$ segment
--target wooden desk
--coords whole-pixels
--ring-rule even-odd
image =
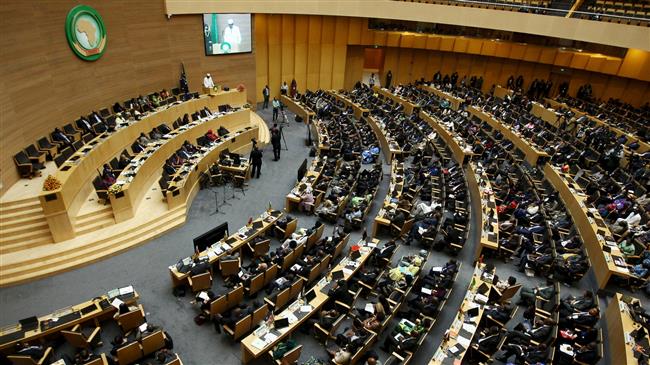
[[[317,147],[319,152],[323,151],[327,151],[330,149],[330,145],[331,141],[326,127],[320,119],[314,119],[311,126],[314,131],[315,131],[317,143]]]
[[[474,196],[480,197],[479,202],[472,198],[472,210],[476,210],[480,214],[481,232],[480,244],[476,248],[475,258],[479,258],[484,247],[493,250],[498,250],[499,229],[498,220],[498,216],[496,210],[496,203],[489,179],[485,172],[478,173],[478,168],[473,162],[468,165],[467,181],[469,189],[475,190]],[[489,219],[489,213],[490,209],[494,211],[492,220]],[[491,226],[492,232],[489,231]]]
[[[239,250],[246,244],[261,235],[274,226],[278,219],[282,217],[283,213],[279,211],[273,211],[273,215],[264,218],[269,212],[265,212],[252,222],[262,222],[263,226],[251,232],[245,237],[242,237],[238,231],[232,234],[227,238],[214,244],[198,254],[199,257],[203,256],[207,256],[208,260],[211,265],[219,261],[219,259],[229,254]],[[174,264],[169,267],[173,287],[186,283],[189,276],[190,272],[183,273],[179,272]],[[222,243],[226,243],[231,247],[228,249],[222,248]],[[218,253],[218,249],[224,252]]]
[[[374,86],[373,89],[376,92],[389,98],[399,104],[404,105],[404,112],[406,115],[410,115],[413,113],[414,109],[418,107],[418,106],[405,99],[400,96],[394,94],[387,89],[383,88],[379,88],[378,86]]]
[[[623,294],[615,293],[606,310],[605,316],[607,323],[608,341],[611,354],[616,357],[617,363],[624,364],[638,364],[637,360],[634,356],[634,340],[628,342],[626,339],[632,331],[640,329],[642,326],[633,320],[629,313],[628,305],[622,301]]]
[[[536,165],[539,158],[541,157],[548,158],[549,156],[546,152],[531,145],[508,126],[504,125],[490,114],[487,113],[474,106],[472,106],[467,109],[472,114],[488,124],[493,128],[499,130],[504,136],[506,138],[514,143],[515,147],[522,151],[524,153],[529,164]]]
[[[320,291],[331,282],[331,274],[322,279],[310,289],[305,291],[305,293],[313,289],[317,296],[308,303],[304,303],[304,299],[300,298],[296,300],[280,313],[274,316],[275,320],[282,318],[288,318],[297,314],[300,310],[300,305],[311,305],[311,310],[302,317],[290,322],[289,326],[279,330],[276,338],[265,341],[256,335],[257,330],[241,340],[242,362],[245,364],[266,354],[281,341],[288,336],[311,316],[317,314],[323,306],[329,299],[329,295]],[[374,248],[364,244],[360,241],[356,244],[361,246],[361,256],[354,260],[349,256],[340,261],[329,273],[340,270],[344,271],[342,280],[348,281],[365,262],[372,252]],[[356,262],[354,267],[346,267],[349,262]],[[260,340],[265,342],[259,344],[261,348],[253,345]],[[372,246],[376,246],[379,241],[373,240]]]
[[[198,193],[198,185],[200,174],[208,170],[213,163],[218,160],[221,152],[226,149],[233,151],[251,144],[251,138],[257,138],[259,132],[258,127],[247,127],[234,132],[223,138],[220,143],[211,146],[207,148],[201,148],[197,156],[189,163],[178,169],[177,173],[173,175],[168,187],[166,194],[166,200],[170,210],[187,203],[192,200],[196,193]],[[219,166],[222,170],[230,171],[247,179],[250,179],[250,171],[247,159],[241,159],[245,162],[243,166]]]
[[[396,141],[392,137],[387,134],[385,130],[376,119],[372,116],[368,116],[366,119],[377,137],[387,163],[391,163],[396,155],[401,155],[403,151]]]
[[[429,363],[429,365],[436,365],[443,364],[444,360],[449,356],[448,349],[452,348],[459,343],[459,333],[465,324],[466,312],[474,307],[478,307],[478,315],[474,317],[470,324],[474,326],[473,330],[467,330],[471,338],[466,338],[467,344],[464,350],[455,355],[455,359],[461,361],[469,348],[473,337],[478,329],[478,325],[481,321],[484,310],[484,306],[474,301],[475,297],[478,293],[478,288],[484,283],[488,289],[484,296],[489,298],[489,293],[492,288],[492,279],[483,281],[482,272],[485,265],[479,263],[475,268],[465,298],[461,304],[460,309],[450,328],[448,334],[449,338],[446,342],[444,339],[440,346],[435,353]]]
[[[249,180],[251,176],[250,164],[247,158],[243,157],[241,161],[243,163],[239,166],[225,165],[220,164],[218,165],[221,170],[229,172],[235,175],[243,177],[245,180]]]
[[[393,140],[389,141],[384,131],[376,120],[370,114],[370,110],[363,108],[358,104],[353,102],[344,95],[334,91],[327,92],[335,96],[336,99],[342,101],[347,106],[351,106],[353,109],[355,117],[360,120],[365,118],[372,129],[379,143],[379,146],[383,152],[386,162],[390,163],[395,155],[403,153],[402,152],[398,145]],[[367,115],[367,117],[363,117],[363,115]]]
[[[372,233],[372,237],[375,237],[380,225],[381,226],[390,227],[392,222],[387,218],[385,212],[386,208],[390,206],[396,209],[398,204],[391,202],[391,200],[394,193],[395,197],[398,201],[402,194],[404,185],[404,167],[403,163],[396,160],[393,160],[391,168],[391,180],[388,191],[385,197],[382,208],[377,214],[374,220]],[[396,180],[401,179],[399,183]]]
[[[452,152],[454,159],[461,165],[465,163],[474,155],[470,146],[468,146],[464,139],[460,137],[456,134],[449,131],[436,116],[433,116],[423,111],[420,111],[419,116],[429,124],[441,137]]]
[[[541,104],[533,100],[532,104],[532,108],[531,113],[544,121],[550,125],[555,127],[559,127],[559,118],[560,114],[556,113],[554,109],[547,109]]]
[[[303,119],[303,123],[308,124],[311,119],[315,116],[315,112],[314,112],[308,107],[301,102],[291,98],[286,95],[281,95],[280,102],[287,106],[290,111],[299,116]]]
[[[455,96],[447,92],[441,90],[433,86],[425,85],[427,84],[419,85],[421,89],[429,92],[441,98],[445,99],[450,102],[451,109],[455,110],[459,110],[461,105],[464,101],[463,99]]]
[[[344,95],[332,90],[333,91],[328,91],[329,94],[334,96],[337,100],[342,102],[348,107],[352,107],[355,118],[360,120],[364,115],[370,115],[370,110],[366,109],[362,107],[358,104],[353,102]]]
[[[38,317],[39,324],[39,328],[32,330],[21,332],[20,324],[5,327],[0,330],[0,351],[5,352],[10,352],[14,350],[15,345],[19,342],[31,342],[39,339],[73,327],[78,324],[93,321],[97,324],[101,321],[111,318],[116,311],[116,308],[110,305],[108,293],[98,297],[73,306],[68,307],[46,315]],[[131,304],[136,303],[139,298],[138,292],[134,292],[128,295],[117,297],[127,304]],[[47,327],[43,327],[43,323],[48,323]],[[57,322],[53,321],[57,317]],[[20,332],[23,336],[19,336]]]
[[[508,96],[512,96],[514,92],[511,90],[507,88],[500,86],[502,85],[497,85],[495,88],[494,92],[494,96],[500,99],[505,99],[507,95]]]
[[[327,157],[316,157],[312,162],[308,170],[300,181],[297,182],[291,192],[287,194],[286,198],[285,207],[285,211],[288,213],[292,211],[294,207],[300,203],[301,199],[297,194],[299,185],[303,184],[307,184],[312,186],[318,183],[324,167],[326,163]]]
[[[117,223],[127,220],[133,217],[150,186],[158,176],[158,172],[165,162],[177,149],[181,147],[185,140],[194,141],[211,129],[216,131],[221,125],[233,131],[246,126],[251,126],[251,109],[243,109],[211,119],[192,122],[186,129],[173,131],[168,135],[169,139],[162,139],[156,142],[154,146],[148,146],[146,150],[134,157],[129,166],[119,175],[117,184],[121,184],[121,191],[110,193],[109,196],[115,219]],[[238,148],[250,143],[250,139],[255,136],[250,133],[247,138],[232,138],[229,148]],[[127,173],[136,174],[131,177],[126,177]]]
[[[205,96],[165,108],[160,108],[156,112],[147,114],[139,121],[133,123],[125,128],[118,129],[107,138],[97,142],[89,151],[85,148],[78,152],[64,164],[60,167],[55,176],[61,183],[61,187],[53,191],[43,192],[39,198],[55,243],[75,237],[75,231],[73,227],[75,218],[85,200],[93,190],[92,181],[97,175],[97,170],[112,158],[119,155],[121,151],[130,146],[141,133],[147,133],[152,129],[163,123],[171,124],[174,120],[187,114],[191,114],[207,106],[213,111],[217,110],[219,105],[229,104],[233,106],[239,106],[246,103],[246,93],[233,90],[226,92],[222,92],[213,97]],[[77,160],[72,161],[75,156]]]
[[[624,131],[616,127],[612,126],[605,122],[595,117],[591,116],[580,110],[569,106],[565,103],[561,103],[553,99],[545,98],[545,100],[550,106],[556,110],[560,108],[571,110],[574,114],[576,119],[585,116],[591,121],[595,123],[600,126],[603,126],[616,133],[617,137],[624,135],[627,137],[628,143],[636,140],[639,144],[639,149],[635,152],[639,153],[643,153],[650,150],[650,144],[646,142],[639,140],[639,138]]]
[[[565,205],[583,241],[597,281],[598,287],[604,290],[612,274],[627,278],[634,275],[626,268],[615,265],[614,258],[618,257],[622,259],[623,255],[615,243],[609,245],[611,253],[604,252],[603,248],[607,241],[614,242],[611,232],[596,209],[587,207],[585,203],[588,197],[579,186],[568,174],[562,173],[548,163],[544,168],[544,176],[559,194]],[[601,226],[597,225],[600,221]]]

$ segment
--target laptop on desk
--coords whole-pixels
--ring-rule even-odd
[[[289,326],[289,319],[287,318],[281,318],[274,321],[274,328],[278,330]]]

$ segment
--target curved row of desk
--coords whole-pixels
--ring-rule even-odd
[[[605,288],[612,276],[629,277],[631,274],[627,268],[615,265],[615,260],[623,257],[618,247],[607,242],[606,237],[613,237],[599,215],[593,208],[588,208],[585,203],[587,196],[569,174],[562,171],[546,162],[543,167],[544,177],[559,194],[574,222],[587,251],[599,288]],[[610,352],[622,356],[621,363],[634,363],[636,342],[631,340],[632,334],[641,328],[640,324],[634,322],[633,315],[625,302],[631,303],[639,300],[616,293],[607,307],[606,319]],[[487,113],[470,106],[468,109],[470,113],[500,131],[522,151],[526,154],[527,161],[534,163],[540,157],[547,157],[544,153],[529,145],[524,139]],[[470,186],[476,190],[483,206],[491,204],[492,194],[487,194],[490,190],[489,181],[483,174],[477,174],[475,165],[471,163],[467,166],[470,171],[469,178]],[[533,107],[532,113],[550,124],[555,112],[542,106]],[[444,349],[451,346],[445,342],[432,359],[430,364],[442,363],[446,357]],[[456,137],[440,124],[437,129],[453,147]],[[437,90],[436,95],[450,99],[450,95],[427,85],[427,90]],[[484,243],[485,234],[477,251],[477,256],[481,247],[492,244],[492,240]],[[482,216],[481,222],[485,225],[487,217],[484,210],[481,210]],[[488,223],[494,225],[494,232],[498,234],[498,223],[493,221]],[[462,156],[462,148],[458,145],[455,152]],[[600,121],[599,125],[613,128]],[[554,106],[560,105],[548,100]]]
[[[54,176],[62,185],[56,190],[43,192],[40,197],[42,207],[55,242],[62,241],[74,237],[73,223],[86,197],[93,191],[91,182],[103,164],[118,155],[142,133],[146,133],[162,123],[169,123],[186,114],[191,114],[206,107],[216,111],[220,105],[240,106],[246,104],[246,93],[234,90],[220,93],[215,96],[204,96],[151,113],[140,120],[124,128],[119,129],[109,137],[98,143],[90,150],[82,151],[78,158],[62,165]],[[121,213],[125,208],[118,206],[116,219],[126,219],[132,212]],[[137,203],[137,198],[129,198],[130,202]]]

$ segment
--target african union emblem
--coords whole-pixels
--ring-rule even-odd
[[[101,57],[106,47],[106,32],[104,24],[101,17],[94,8],[84,5],[79,5],[70,10],[67,16],[65,26],[67,39],[70,46],[76,55],[82,59],[88,61],[94,61]]]

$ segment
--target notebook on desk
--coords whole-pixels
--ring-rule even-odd
[[[252,228],[256,230],[257,230],[263,227],[263,225],[262,221],[254,221],[252,224]]]

